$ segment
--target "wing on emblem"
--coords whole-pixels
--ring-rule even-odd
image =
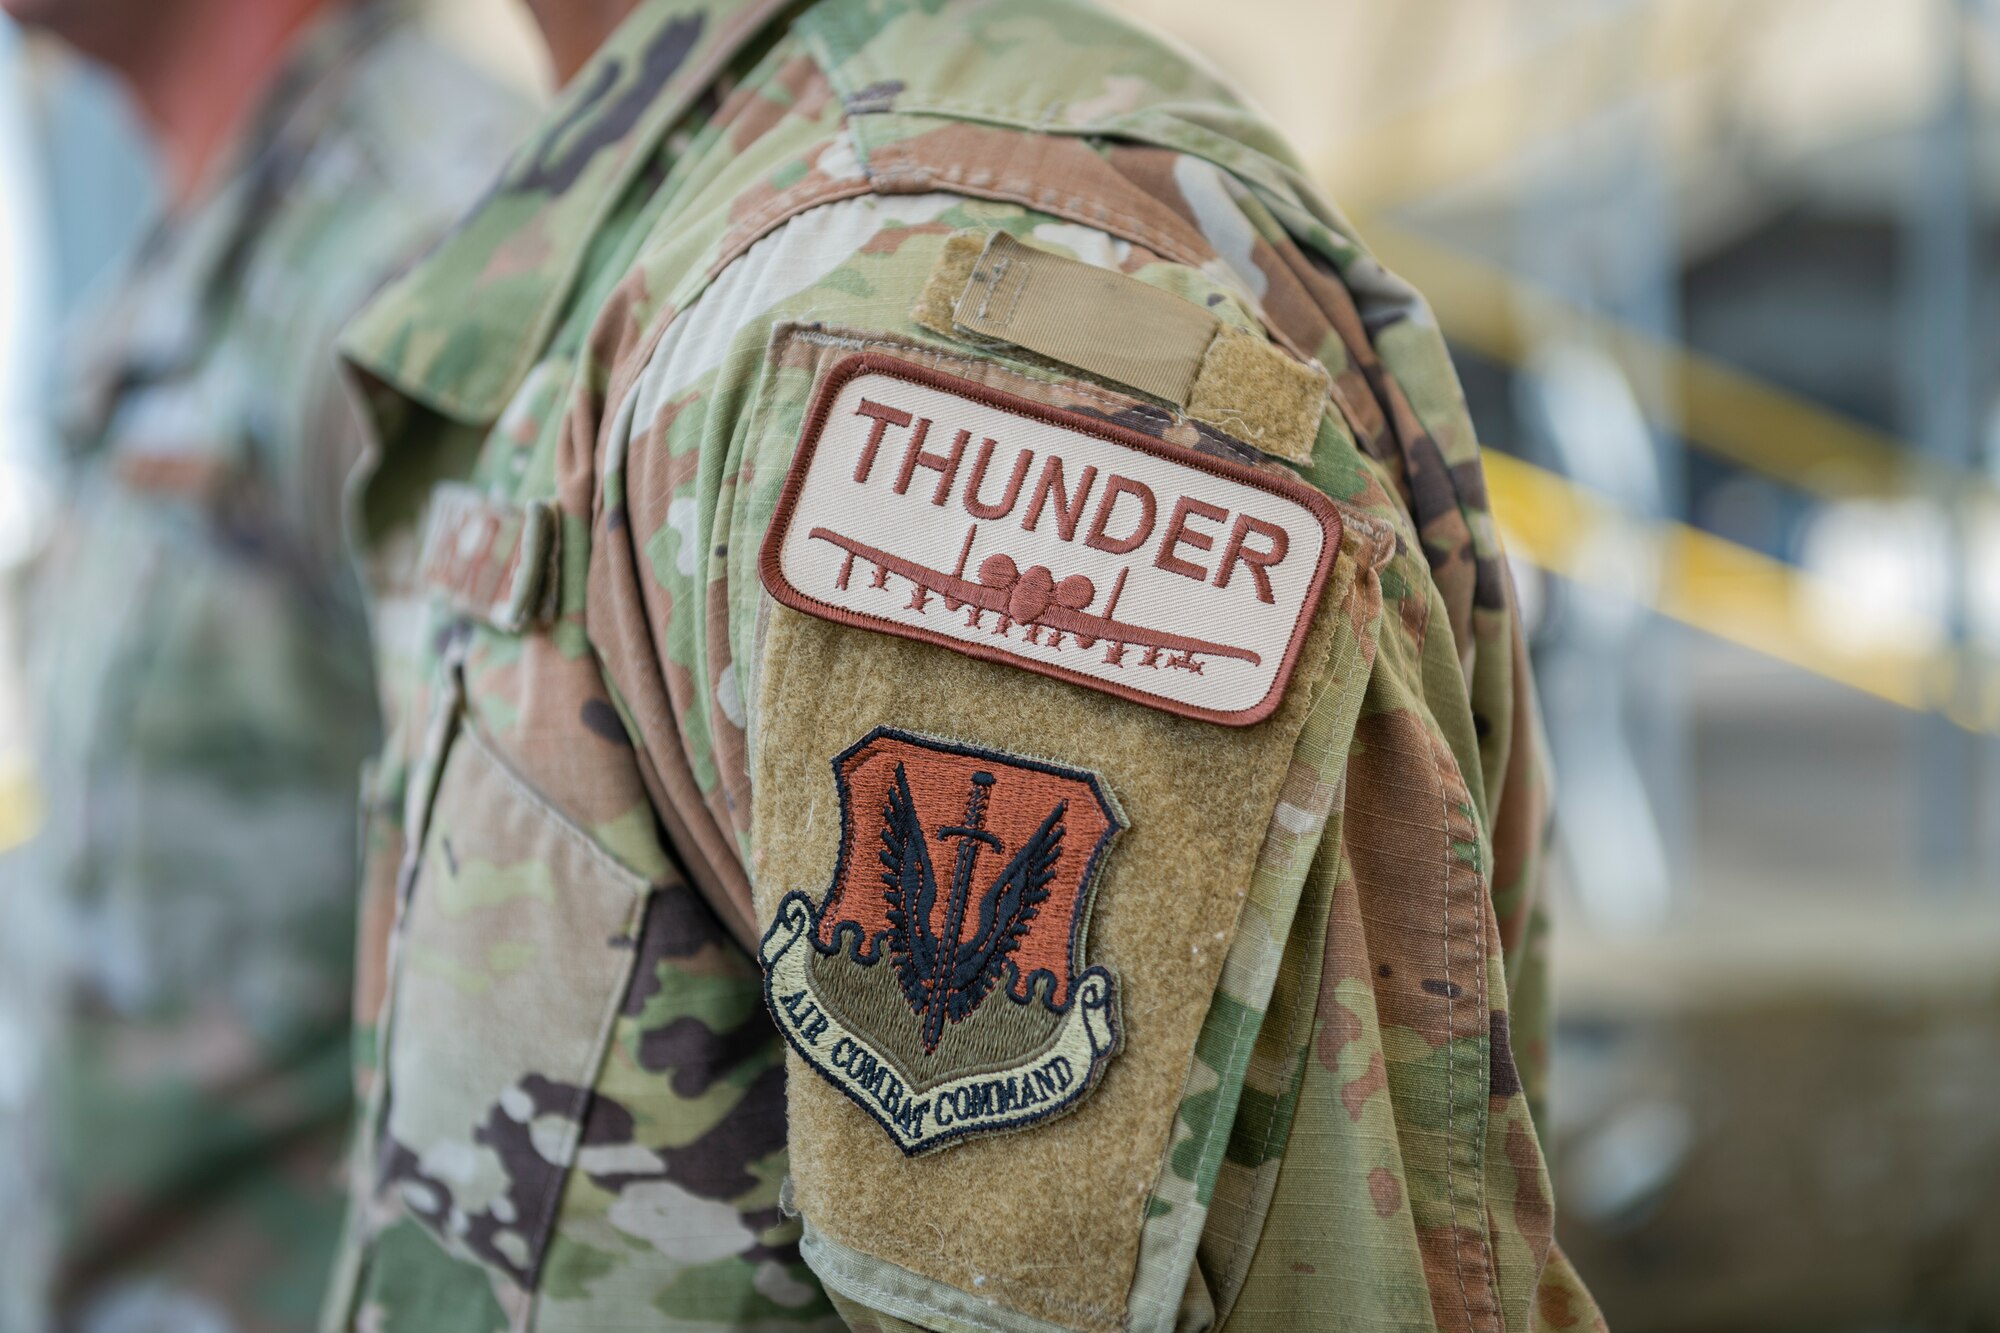
[[[950,1018],[960,1022],[1000,982],[1006,961],[1019,944],[1044,901],[1062,851],[1067,801],[1059,802],[1006,865],[982,899],[976,932],[953,952],[950,988]]]
[[[888,899],[891,951],[906,998],[921,1012],[936,974],[939,945],[930,926],[938,890],[929,857],[926,839],[902,764],[898,763],[885,810],[879,859],[884,869],[882,877]]]

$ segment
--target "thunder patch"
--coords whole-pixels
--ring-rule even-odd
[[[914,639],[1031,670],[1182,715],[1246,726],[1268,717],[1281,701],[1340,542],[1340,521],[1327,497],[1292,478],[1167,444],[1098,417],[1053,407],[872,352],[849,357],[831,369],[817,394],[762,551],[762,579],[776,600],[806,614]]]
[[[1087,771],[879,727],[834,759],[841,809],[841,839],[832,881],[819,905],[799,891],[786,894],[762,943],[766,1002],[790,1045],[806,1062],[871,1115],[907,1155],[914,1156],[971,1136],[1017,1129],[1073,1110],[1095,1085],[1120,1042],[1116,978],[1104,966],[1086,966],[1085,946],[1095,881],[1124,819],[1098,777]]]

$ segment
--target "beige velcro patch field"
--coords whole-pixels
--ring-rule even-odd
[[[831,368],[818,389],[761,554],[762,582],[779,602],[813,616],[937,644],[1193,718],[1242,727],[1269,716],[1281,700],[1340,541],[1340,519],[1324,495],[1290,478],[1172,446],[1094,416],[1061,410],[892,357],[857,352]]]
[[[790,1198],[805,1227],[800,1252],[829,1289],[922,1328],[1120,1333],[1145,1319],[1133,1302],[1147,1232],[1196,1052],[1309,712],[1356,706],[1369,675],[1353,636],[1372,613],[1357,521],[1327,574],[1282,701],[1264,722],[1224,726],[1078,686],[1004,656],[879,630],[864,619],[774,605],[759,621],[751,849],[757,918],[793,1054],[786,1083]],[[869,353],[1040,409],[1065,428],[1052,441],[1122,418],[1132,399],[862,331],[781,330],[771,353],[786,377],[772,379],[756,419],[761,467],[793,469],[800,375],[824,388],[879,368]],[[994,424],[932,419],[921,453],[950,453],[959,429],[971,434],[943,506],[933,506],[943,473],[918,460],[905,497],[893,494],[918,420],[884,427],[874,466],[880,492],[856,494],[841,516],[879,508],[908,522],[917,505],[964,519],[964,487],[985,435],[997,440],[980,503],[999,503],[1025,445]],[[997,968],[986,923],[1023,922],[1012,884],[1039,881],[1053,846],[1042,832],[1063,826],[1062,848],[1028,931]],[[897,928],[886,913],[910,900],[931,902],[931,968],[897,976]],[[1077,506],[1078,472],[1066,463],[1064,498],[1049,497],[1037,529],[1057,520],[1054,506],[1078,507],[1072,540],[1055,551],[1087,550],[1106,462]],[[857,557],[850,590],[896,606],[915,600],[918,586]],[[1062,1007],[1064,980],[1104,969],[1106,1003],[1075,1025],[1043,1004]],[[1122,825],[1092,874],[1085,864],[1104,827],[1085,778]],[[811,952],[812,990],[785,980],[784,965],[803,946]],[[869,398],[914,412],[918,403],[867,379]],[[1197,587],[1153,566],[1157,544],[1130,557],[1166,584]],[[1046,460],[1030,459],[1017,503],[1031,499]],[[1027,536],[1022,513],[990,523],[996,534]],[[974,1129],[930,1152],[942,1105],[947,1130]],[[1209,462],[1186,445],[1162,444],[1182,467]],[[1066,632],[1057,659],[1094,658]],[[1115,509],[1117,537],[1138,508],[1128,494]],[[907,802],[887,784],[899,764],[910,776]],[[981,975],[1009,977],[973,1007]],[[836,425],[806,428],[819,450],[835,437]],[[1181,552],[1213,568],[1223,533],[1210,549]],[[944,592],[924,593],[929,616],[942,619]],[[989,636],[999,618],[989,608],[979,620]]]

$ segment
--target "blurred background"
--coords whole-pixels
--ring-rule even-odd
[[[1560,790],[1557,1082],[1552,1139],[1564,1239],[1618,1330],[2000,1328],[2000,340],[2000,0],[1119,0],[1218,63],[1266,107],[1381,256],[1429,296],[1458,356],[1530,623]],[[0,23],[0,562],[18,562],[38,541],[50,334],[146,216],[153,175],[125,109],[101,78]],[[434,21],[524,87],[544,79],[510,0],[436,0]],[[11,667],[19,645],[0,643],[0,845],[23,838],[37,819]]]

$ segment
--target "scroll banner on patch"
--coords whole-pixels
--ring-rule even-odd
[[[1190,717],[1241,727],[1268,718],[1281,701],[1340,542],[1341,522],[1328,498],[1295,478],[1169,444],[1083,410],[1059,409],[878,353],[857,353],[833,366],[816,395],[762,551],[761,578],[776,600],[808,615],[935,644]]]
[[[809,964],[810,936],[818,931],[818,916],[805,894],[791,893],[781,902],[775,923],[762,945],[766,1000],[788,1042],[803,1059],[848,1094],[887,1131],[906,1155],[917,1156],[961,1137],[1024,1127],[1069,1111],[1094,1085],[1099,1066],[1118,1046],[1111,979],[1102,967],[1089,969],[1077,977],[1075,999],[1051,1043],[1031,1064],[1003,1071],[962,1077],[922,1092],[914,1091],[880,1050],[842,1022],[818,995]]]

